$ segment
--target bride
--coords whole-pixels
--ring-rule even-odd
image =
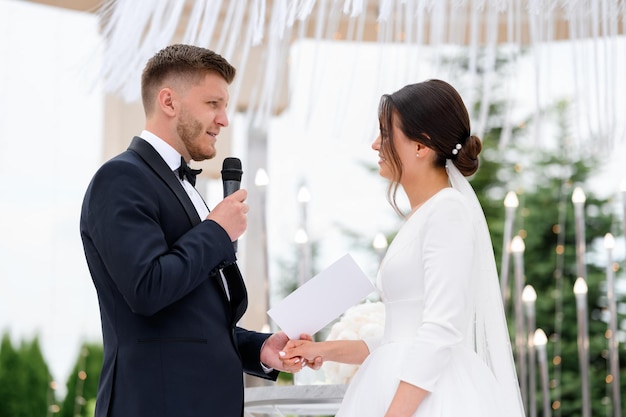
[[[361,365],[348,387],[337,417],[400,416],[429,417],[521,417],[524,413],[501,298],[493,251],[483,211],[466,177],[477,172],[482,145],[480,139],[471,134],[468,112],[458,92],[449,84],[440,80],[430,80],[406,86],[392,94],[382,96],[379,108],[380,134],[371,146],[379,155],[379,174],[390,180],[388,198],[393,208],[402,215],[396,201],[396,194],[401,188],[406,194],[412,208],[381,264],[377,284],[386,312],[385,330],[381,337],[369,340],[289,341],[281,354],[286,358],[331,361]]]

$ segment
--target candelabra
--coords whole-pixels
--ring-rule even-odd
[[[310,278],[311,272],[311,250],[307,227],[308,214],[307,210],[311,197],[311,195],[308,189],[304,184],[300,186],[297,196],[297,200],[301,207],[301,213],[300,226],[296,233],[295,241],[302,251],[299,261],[299,269],[298,284],[299,286],[303,284]]]
[[[612,252],[615,245],[613,234],[607,233],[604,239],[604,245],[607,252],[606,282],[607,290],[607,299],[609,310],[609,360],[611,377],[612,391],[612,399],[613,413],[614,417],[621,417],[620,382],[620,374],[617,332],[617,321],[616,302],[614,290],[615,288]]]
[[[621,188],[622,199],[623,211],[623,219],[622,223],[623,227],[623,234],[625,244],[626,242],[626,178],[622,181]]]
[[[582,404],[582,417],[591,417],[589,374],[588,329],[587,304],[587,291],[585,257],[585,230],[584,207],[586,199],[585,194],[581,187],[576,187],[573,192],[572,197],[572,201],[574,208],[576,235],[576,259],[578,278],[574,287],[574,291],[576,295],[578,323],[579,329],[578,340],[579,356],[581,376]]]
[[[263,275],[263,284],[265,296],[266,309],[270,309],[271,299],[271,292],[269,278],[269,254],[267,232],[267,188],[269,184],[269,178],[266,171],[262,168],[259,168],[255,175],[255,186],[260,190],[260,202],[259,206],[261,211],[260,221],[261,229],[261,249],[263,261],[264,274]],[[262,331],[271,332],[271,323],[266,315],[266,322],[263,326]]]
[[[582,406],[582,417],[591,417],[589,376],[589,347],[588,328],[587,305],[587,294],[588,288],[585,280],[580,276],[576,281],[574,287],[574,291],[576,299],[577,311],[578,333],[578,344],[579,362],[581,378]]]
[[[572,196],[572,200],[574,207],[576,238],[576,257],[578,277],[581,277],[586,280],[585,252],[586,248],[585,239],[585,230],[584,207],[586,199],[585,193],[580,187],[576,187],[573,192]]]
[[[501,288],[503,303],[506,307],[508,299],[508,281],[511,238],[514,222],[515,213],[519,203],[516,193],[511,190],[506,196],[504,200],[505,212],[505,220],[503,240],[502,257],[500,278],[501,282]]]
[[[526,339],[524,331],[525,327],[522,302],[522,296],[524,281],[523,255],[525,248],[524,242],[520,236],[515,236],[511,243],[511,251],[514,257],[515,283],[514,305],[515,313],[515,323],[516,333],[515,340],[517,361],[519,368],[519,375],[522,398],[526,406],[527,403],[527,375],[526,352]]]
[[[548,381],[549,383],[548,373],[547,354],[546,350],[547,338],[544,331],[541,329],[537,329],[534,334],[533,343],[537,350],[538,354],[538,361],[540,369],[540,376],[542,392],[543,417],[550,417],[551,414],[549,390]]]
[[[535,330],[535,319],[536,315],[535,304],[537,297],[536,291],[534,289],[531,285],[526,285],[522,293],[522,300],[525,306],[528,338],[528,393],[529,417],[537,417],[536,402],[536,375],[535,371],[536,363],[534,338]]]

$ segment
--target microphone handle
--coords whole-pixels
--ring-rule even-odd
[[[223,192],[224,198],[232,194],[236,191],[240,189],[241,182],[240,181],[230,180],[224,180],[223,183]]]
[[[224,180],[223,183],[223,192],[224,197],[226,197],[230,195],[236,191],[240,189],[241,182],[240,181],[232,180]],[[237,252],[238,247],[237,240],[236,240],[232,242],[234,247],[234,251]]]

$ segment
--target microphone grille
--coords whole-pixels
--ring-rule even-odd
[[[224,159],[221,172],[223,180],[240,181],[243,173],[242,166],[241,162],[239,158],[232,157],[228,157]]]

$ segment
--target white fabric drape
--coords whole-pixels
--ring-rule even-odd
[[[534,96],[534,137],[538,145],[544,143],[542,121],[554,80],[547,76],[547,69],[563,62],[553,62],[548,44],[557,39],[569,39],[573,48],[571,63],[564,68],[574,76],[573,94],[576,128],[572,133],[575,144],[582,144],[587,140],[599,141],[603,150],[626,138],[626,121],[622,117],[626,92],[626,80],[619,75],[626,73],[626,47],[624,41],[626,26],[626,0],[303,0],[197,0],[159,0],[144,2],[129,0],[107,0],[100,12],[105,40],[103,74],[106,91],[120,93],[128,102],[139,98],[139,77],[146,60],[162,47],[174,42],[189,42],[216,50],[237,67],[239,75],[231,99],[235,103],[245,95],[245,101],[231,107],[231,111],[254,110],[256,123],[264,123],[288,104],[284,102],[290,43],[305,38],[321,40],[359,42],[366,40],[379,43],[382,48],[389,44],[410,46],[409,55],[420,58],[427,49],[434,66],[441,62],[446,45],[466,46],[468,60],[467,87],[457,85],[470,105],[480,100],[481,104],[474,127],[479,136],[485,130],[491,103],[494,99],[494,68],[499,47],[506,45],[507,56],[514,64],[525,47],[529,47],[535,75],[534,84],[526,87]],[[397,85],[420,81],[415,74],[419,74],[423,61],[416,57],[396,69]],[[510,111],[517,97],[507,96],[505,100],[506,110],[501,141],[503,146],[509,142],[513,121]],[[333,75],[323,67],[333,67],[332,61],[317,64],[315,71]],[[377,85],[357,86],[358,91],[367,89],[379,97],[380,89]],[[508,91],[515,80],[508,79]],[[377,64],[391,66],[393,61]]]

